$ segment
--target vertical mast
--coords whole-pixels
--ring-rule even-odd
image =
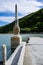
[[[17,15],[17,3],[15,6],[15,26],[18,26],[18,22]]]

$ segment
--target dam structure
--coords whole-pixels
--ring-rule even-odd
[[[14,35],[15,36],[11,37],[11,50],[13,50],[13,51],[9,59],[7,61],[6,56],[6,50],[5,52],[6,46],[5,45],[1,46],[4,47],[3,52],[3,65],[32,65],[32,61],[30,51],[29,45],[25,42],[22,41],[22,36],[21,38],[20,31],[19,22],[17,18],[17,3],[15,6],[15,25],[13,29],[13,33]]]

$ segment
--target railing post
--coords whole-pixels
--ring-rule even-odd
[[[2,46],[2,51],[3,61],[3,65],[6,65],[6,45],[4,43]]]

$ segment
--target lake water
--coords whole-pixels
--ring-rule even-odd
[[[0,34],[0,61],[2,61],[2,45],[5,44],[6,44],[7,48],[7,57],[8,59],[11,54],[11,47],[10,42],[11,44],[11,37],[14,35],[12,34]],[[23,42],[24,41],[26,41],[26,38],[29,37],[39,37],[43,38],[43,34],[21,34]],[[33,46],[35,47],[37,46],[35,46],[33,44],[32,48]],[[40,49],[42,47],[40,44]]]

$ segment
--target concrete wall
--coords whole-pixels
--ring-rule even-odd
[[[6,65],[23,65],[23,60],[25,49],[25,44],[22,45],[22,44],[18,46],[15,50],[10,57],[6,62]]]
[[[25,48],[25,44],[24,44],[20,55],[17,65],[23,65],[24,58]]]

